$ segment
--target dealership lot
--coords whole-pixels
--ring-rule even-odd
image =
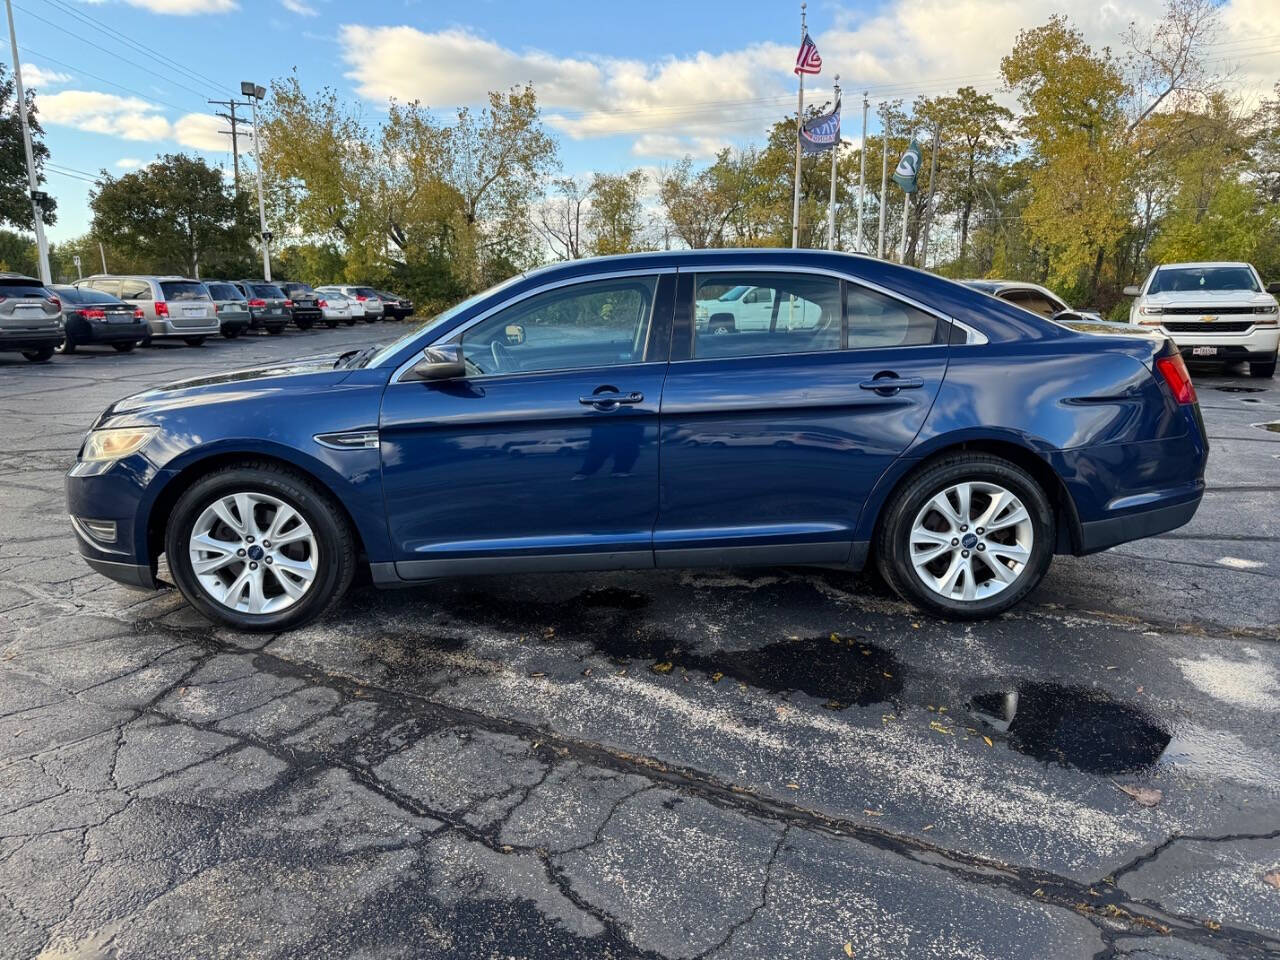
[[[78,558],[63,509],[61,480],[91,419],[112,399],[165,380],[397,337],[404,325],[393,324],[119,354],[93,347],[41,367],[0,356],[0,512],[0,956],[349,956],[760,957],[1259,956],[1280,951],[1280,590],[1280,385],[1214,371],[1196,375],[1211,446],[1206,501],[1190,526],[1089,558],[1059,558],[1031,601],[995,622],[960,626],[924,618],[873,583],[838,572],[793,569],[572,575],[464,580],[386,594],[362,586],[334,618],[284,636],[242,636],[205,624],[174,593],[134,594],[93,574]]]

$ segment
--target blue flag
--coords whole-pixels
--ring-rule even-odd
[[[815,117],[803,124],[800,133],[801,146],[805,154],[817,154],[832,148],[840,140],[840,102],[837,101],[832,112]]]

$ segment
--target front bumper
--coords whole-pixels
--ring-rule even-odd
[[[164,487],[162,472],[142,452],[112,463],[88,463],[77,461],[65,477],[67,508],[80,554],[97,572],[130,586],[152,589],[158,586],[155,576],[156,556],[152,555],[146,525],[158,488]],[[106,541],[93,534],[105,522],[114,524],[113,537]]]
[[[1154,328],[1172,340],[1185,359],[1200,361],[1245,361],[1266,361],[1274,358],[1280,345],[1280,326],[1254,326],[1240,333],[1209,329],[1194,331],[1168,331],[1163,326]],[[1214,354],[1196,353],[1196,348],[1214,348]]]

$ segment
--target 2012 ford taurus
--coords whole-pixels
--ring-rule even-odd
[[[927,273],[859,256],[811,251],[668,252],[573,262],[519,275],[442,313],[396,342],[342,355],[193,379],[139,393],[112,404],[95,422],[67,479],[68,504],[80,551],[94,569],[122,583],[155,589],[160,554],[180,592],[204,615],[250,631],[295,628],[335,607],[361,564],[379,585],[394,586],[459,575],[780,564],[858,567],[873,561],[896,592],[933,614],[960,619],[993,616],[1011,607],[1039,583],[1055,554],[1086,554],[1184,525],[1201,501],[1207,444],[1192,384],[1178,352],[1165,337],[1085,333]],[[695,306],[741,286],[769,294],[768,322],[722,334],[695,322]]]

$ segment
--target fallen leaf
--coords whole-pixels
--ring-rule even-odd
[[[946,713],[947,711],[947,707],[943,706],[939,706],[937,710],[938,713]]]
[[[1209,930],[1213,931],[1217,931],[1221,930],[1221,925],[1219,922],[1212,920],[1206,920],[1205,925]]]
[[[799,789],[800,784],[791,782],[786,784],[786,787],[790,789]]]
[[[886,671],[882,673],[885,678],[892,678],[892,674]]]
[[[653,672],[661,674],[669,673],[673,668],[673,662],[668,661],[653,664],[651,668]]]
[[[844,951],[847,957],[854,958],[854,953],[851,942],[846,942],[844,945]]]
[[[864,814],[868,816],[876,817],[883,816],[883,812],[869,809],[864,809]]]
[[[948,735],[952,735],[953,731],[949,728],[935,721],[931,721],[930,728],[936,732]]]
[[[723,678],[724,674],[721,672],[716,672],[711,675],[711,682],[714,684],[719,682]]]
[[[1278,869],[1266,874],[1262,878],[1263,882],[1277,889],[1280,889],[1280,869]]]
[[[989,736],[983,736],[983,740],[988,747],[994,747],[993,740]]]
[[[830,633],[830,641],[833,643],[840,643],[840,639],[837,633]]]
[[[1107,666],[1105,669],[1108,671],[1114,671],[1120,669],[1118,668],[1120,667],[1112,665],[1114,666]]]
[[[1136,689],[1136,693],[1140,694],[1144,692],[1144,687],[1139,685]]]
[[[923,827],[922,830],[926,832],[934,829],[935,824],[930,824]]]
[[[590,677],[592,674],[592,668],[588,667],[581,672],[584,677]]]
[[[1128,795],[1141,806],[1148,807],[1153,807],[1161,802],[1163,795],[1161,790],[1154,788],[1143,787],[1115,784],[1120,791]]]
[[[531,678],[543,678],[546,674],[543,672],[539,671],[537,672],[532,672],[527,675]]]
[[[1038,888],[1033,892],[1033,896],[1040,897],[1044,897],[1044,892],[1042,888]]]

